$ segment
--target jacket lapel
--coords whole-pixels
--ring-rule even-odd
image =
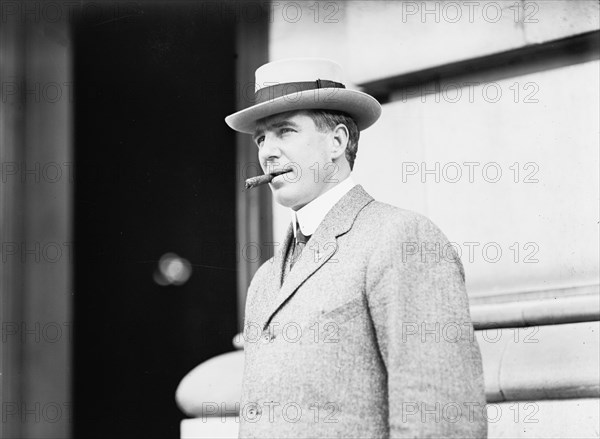
[[[288,228],[284,242],[274,260],[274,271],[272,281],[277,283],[277,288],[271,288],[267,307],[268,311],[264,318],[263,330],[267,327],[275,314],[293,295],[302,284],[335,254],[338,247],[337,238],[350,230],[360,210],[374,199],[358,184],[338,201],[325,217],[308,242],[297,262],[282,282],[286,261],[286,250],[294,236],[291,224]]]

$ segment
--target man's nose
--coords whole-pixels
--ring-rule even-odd
[[[264,163],[270,160],[279,158],[281,156],[281,152],[278,145],[277,140],[269,136],[265,136],[265,138],[259,151],[259,156],[262,163]]]

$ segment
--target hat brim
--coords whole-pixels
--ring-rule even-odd
[[[236,131],[251,134],[255,131],[256,121],[277,114],[290,111],[307,110],[326,110],[343,111],[352,117],[361,131],[369,127],[376,122],[381,113],[381,106],[377,100],[368,94],[359,91],[340,88],[323,88],[312,90],[307,90],[279,97],[250,107],[232,114],[225,118],[226,124]]]

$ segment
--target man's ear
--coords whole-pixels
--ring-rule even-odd
[[[332,136],[332,146],[330,152],[330,157],[332,161],[337,160],[340,156],[345,155],[345,151],[348,145],[349,139],[349,132],[347,127],[343,124],[339,124],[333,129]]]

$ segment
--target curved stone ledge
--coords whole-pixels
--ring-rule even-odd
[[[244,362],[244,351],[235,351],[214,357],[202,363],[189,372],[180,383],[176,391],[175,399],[181,410],[187,415],[192,417],[209,416],[219,416],[223,414],[234,415],[239,411],[239,403],[241,392]]]
[[[550,400],[522,402],[506,402],[497,404],[492,408],[488,406],[488,439],[509,438],[513,439],[528,438],[597,438],[600,425],[600,399],[587,398],[585,399]]]
[[[486,398],[488,402],[506,401],[521,401],[575,398],[600,398],[600,322],[581,323],[523,328],[510,328],[475,331],[482,352],[486,389]]]
[[[471,298],[471,317],[476,329],[521,327],[539,325],[546,325],[592,321],[600,320],[600,285],[590,285],[589,286],[526,292],[478,297]]]

